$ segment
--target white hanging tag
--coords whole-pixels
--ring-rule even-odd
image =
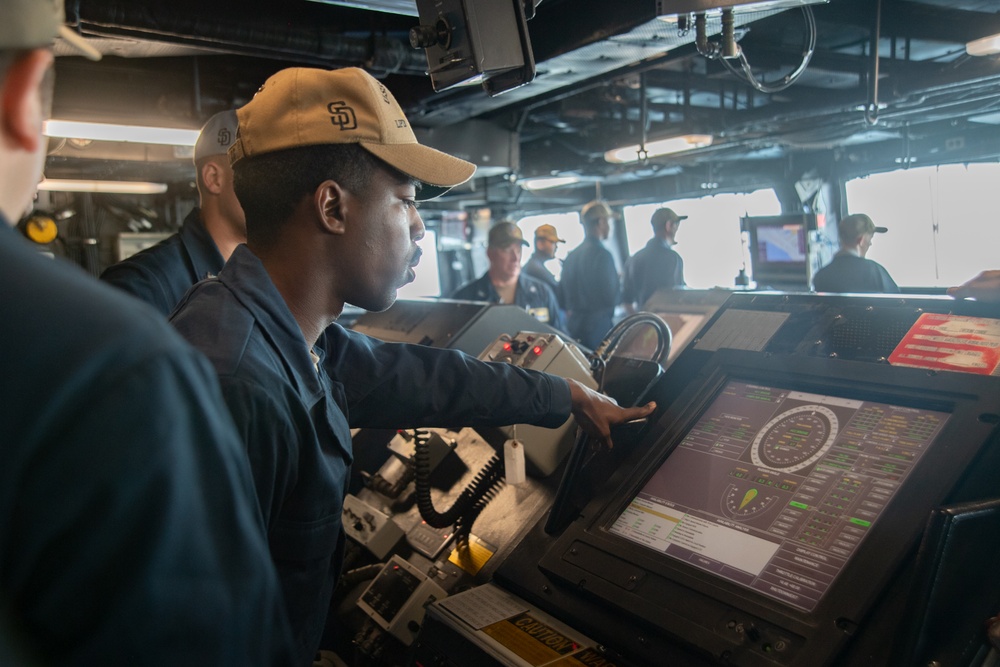
[[[504,445],[505,479],[508,484],[515,485],[523,483],[526,479],[525,468],[524,446],[519,440],[513,439],[507,439]]]

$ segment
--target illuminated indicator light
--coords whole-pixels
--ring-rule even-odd
[[[860,526],[867,527],[871,527],[871,522],[856,518],[849,518],[849,522]]]
[[[507,342],[506,341],[503,345],[503,349],[506,351],[511,351],[512,347],[511,343]]]
[[[788,504],[790,505],[797,508],[807,510],[810,508],[805,504],[794,501],[793,501]]]
[[[542,352],[542,347],[540,346],[535,346],[533,349],[533,353],[537,356],[541,354]]]

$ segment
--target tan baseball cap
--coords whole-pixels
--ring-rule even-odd
[[[66,26],[63,0],[3,0],[3,19],[0,23],[0,48],[9,49],[29,49],[51,46],[57,36],[82,55],[92,60],[100,60],[101,54],[97,49],[80,35]]]
[[[235,143],[229,150],[230,162],[235,165],[239,160],[290,148],[315,145],[356,143],[394,168],[425,185],[416,197],[420,200],[431,199],[470,179],[476,170],[476,165],[418,143],[402,110],[388,89],[361,68],[345,68],[331,71],[313,68],[290,68],[277,72],[267,80],[249,103],[237,110],[239,129]]]
[[[235,110],[227,110],[215,114],[205,123],[200,132],[194,148],[193,158],[196,163],[207,157],[219,155],[227,155],[228,149],[236,138],[238,122]]]
[[[536,239],[539,238],[545,239],[557,243],[565,243],[566,241],[558,236],[556,228],[550,224],[544,224],[536,228],[534,235]]]

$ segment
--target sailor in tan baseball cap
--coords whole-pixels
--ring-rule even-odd
[[[415,200],[435,195],[472,177],[475,166],[417,143],[402,110],[387,89],[361,69],[331,70],[293,68],[272,75],[248,104],[237,110],[237,137],[228,151],[233,173],[233,189],[245,215],[246,243],[236,247],[216,277],[202,280],[189,289],[169,318],[177,330],[211,361],[220,376],[235,380],[223,393],[239,424],[254,472],[271,548],[300,652],[294,664],[308,664],[319,647],[339,567],[340,503],[347,482],[351,453],[342,382],[361,389],[369,379],[377,381],[416,361],[404,352],[383,357],[362,336],[352,337],[334,323],[347,303],[369,311],[385,310],[395,301],[398,288],[414,279],[425,228]],[[397,389],[387,387],[379,401],[404,400],[406,382]],[[316,530],[296,531],[287,527],[310,525],[319,517],[332,517]],[[320,559],[332,566],[315,568]]]
[[[268,79],[249,103],[238,110],[239,134],[229,153],[233,165],[242,159],[289,148],[312,145],[356,143],[392,167],[423,184],[417,200],[431,199],[470,179],[476,170],[475,165],[418,143],[406,117],[390,91],[381,83],[362,69],[346,68],[332,71],[310,68],[291,68],[280,71]]]
[[[558,243],[567,243],[564,239],[560,237],[556,228],[550,224],[542,224],[534,231],[534,252],[524,266],[523,271],[527,274],[543,281],[558,294],[558,282],[556,276],[549,269],[546,264],[555,261],[557,247]]]
[[[536,239],[544,239],[556,243],[566,243],[564,239],[560,238],[556,229],[552,224],[543,224],[536,228],[534,235]]]
[[[611,424],[648,415],[653,403],[637,414],[574,382],[521,370],[515,379],[509,365],[484,363],[453,350],[385,343],[334,324],[347,303],[369,311],[385,310],[395,301],[397,289],[414,277],[425,229],[416,204],[419,182],[441,190],[471,178],[474,165],[417,144],[405,118],[388,90],[361,70],[324,71],[295,69],[274,74],[251,102],[238,111],[238,139],[230,150],[236,194],[246,215],[247,243],[236,248],[217,276],[191,286],[171,316],[172,325],[208,359],[223,380],[223,394],[243,437],[267,535],[299,651],[293,664],[310,664],[322,640],[342,560],[341,504],[349,481],[352,453],[349,417],[390,427],[431,422],[452,423],[463,414],[506,415],[490,423],[509,423],[510,415],[525,415],[524,405],[539,406],[534,424],[562,424],[571,408],[600,421],[588,431],[606,439]]]

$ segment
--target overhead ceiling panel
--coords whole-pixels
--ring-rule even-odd
[[[358,8],[381,12],[413,16],[418,16],[415,0],[310,0],[312,1],[327,4]]]
[[[625,76],[630,66],[641,68],[644,61],[662,56],[692,43],[696,37],[693,29],[680,30],[675,22],[654,18],[625,32],[596,41],[538,63],[535,81],[493,98],[480,94],[470,95],[460,101],[437,104],[432,97],[412,109],[414,122],[427,126],[438,126],[457,122],[465,118],[491,112],[529,100],[536,101],[528,107],[544,103],[549,96],[556,98],[560,91],[579,92],[581,83],[598,83],[615,72]],[[744,25],[775,14],[776,10],[743,13],[736,25]],[[711,36],[722,32],[721,16],[714,16],[707,19],[707,34]]]
[[[809,66],[793,85],[778,93],[761,92],[694,48],[695,31],[657,16],[657,0],[543,0],[528,25],[537,66],[534,82],[492,98],[476,87],[432,92],[424,52],[408,47],[407,30],[417,23],[415,0],[280,0],[77,0],[68,6],[70,20],[88,35],[98,35],[97,46],[107,56],[102,63],[81,62],[57,43],[57,106],[69,103],[92,119],[143,114],[196,126],[222,107],[244,103],[270,73],[285,66],[363,66],[387,83],[413,122],[439,136],[469,119],[493,123],[520,141],[520,170],[564,170],[584,173],[591,179],[628,180],[701,169],[720,161],[787,159],[800,150],[867,143],[890,144],[904,135],[930,137],[972,124],[994,123],[1000,97],[1000,66],[996,58],[969,58],[963,44],[987,31],[1000,32],[1000,3],[994,0],[837,0],[809,5],[817,23],[817,45]],[[711,6],[707,34],[714,42],[721,29],[720,5],[737,5],[737,36],[752,69],[765,83],[778,80],[802,62],[807,34],[802,1],[760,12],[759,5],[708,0],[661,0],[661,14]],[[700,153],[625,169],[608,167],[599,156],[606,144],[669,130],[691,122],[722,140]],[[871,40],[877,6],[882,6],[879,71],[881,114],[875,127],[865,124],[863,109],[871,93]],[[122,173],[113,151],[96,160],[92,171]],[[86,161],[67,149],[51,159],[64,170]],[[504,160],[483,171],[503,179]],[[155,159],[133,161],[155,169]],[[509,189],[496,187],[497,197],[507,196]],[[184,159],[171,166],[189,169]]]

